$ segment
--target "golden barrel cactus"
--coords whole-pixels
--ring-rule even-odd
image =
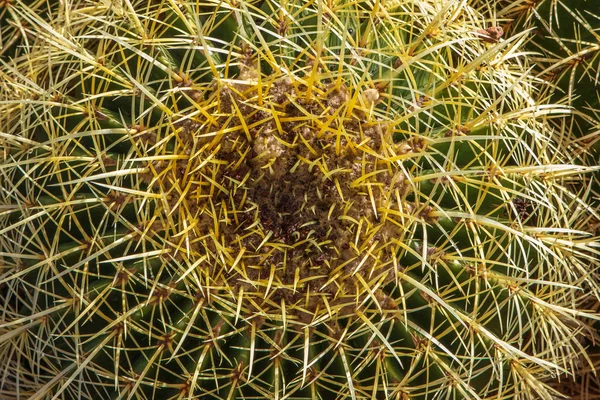
[[[550,399],[558,393],[544,382],[556,374],[568,379],[587,358],[581,341],[593,333],[583,318],[598,319],[582,300],[599,292],[596,272],[598,251],[593,232],[580,223],[597,217],[584,182],[596,168],[566,144],[571,133],[556,122],[569,117],[571,109],[542,101],[523,48],[528,32],[509,35],[467,1],[230,1],[136,0],[50,2],[3,1],[3,44],[0,72],[0,300],[0,396],[4,398],[57,399],[232,399],[236,398],[443,399]]]

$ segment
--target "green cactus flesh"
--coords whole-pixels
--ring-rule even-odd
[[[588,203],[590,193],[582,184],[594,168],[568,144],[571,132],[557,129],[570,110],[536,100],[535,80],[520,50],[527,33],[504,37],[466,1],[311,2],[297,1],[78,1],[57,5],[5,0],[3,40],[11,44],[0,64],[0,347],[0,397],[42,399],[226,399],[241,398],[550,399],[558,393],[545,383],[550,376],[571,377],[586,355],[581,340],[592,333],[580,317],[598,318],[583,305],[587,295],[597,295],[597,245],[588,226],[599,215]]]

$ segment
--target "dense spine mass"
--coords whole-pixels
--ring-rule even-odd
[[[560,394],[549,378],[569,379],[589,366],[585,340],[595,337],[592,321],[598,319],[589,302],[598,296],[596,224],[599,217],[594,198],[594,134],[568,129],[573,110],[550,102],[522,51],[529,34],[502,28],[491,9],[475,1],[134,1],[60,3],[16,0],[0,2],[0,322],[0,398],[66,399],[239,398],[549,399]]]

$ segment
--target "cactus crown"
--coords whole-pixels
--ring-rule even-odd
[[[165,398],[489,398],[548,398],[556,393],[543,382],[552,374],[570,373],[584,350],[578,340],[589,333],[576,316],[597,317],[581,308],[582,289],[597,293],[596,279],[586,268],[598,255],[582,222],[596,216],[586,202],[586,191],[572,188],[590,168],[573,164],[568,131],[555,131],[550,122],[564,117],[568,109],[535,101],[535,81],[520,50],[527,32],[510,37],[463,1],[262,1],[137,1],[59,4],[4,3],[12,16],[9,43],[13,43],[1,66],[0,141],[3,149],[0,173],[1,299],[6,304],[0,324],[0,347],[9,361],[0,389],[7,393],[36,398],[148,398],[160,393]]]

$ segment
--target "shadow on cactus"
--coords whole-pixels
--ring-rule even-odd
[[[509,36],[481,18],[466,2],[242,2],[140,2],[73,3],[69,9],[56,9],[49,23],[17,1],[8,5],[36,35],[26,49],[2,60],[0,200],[0,350],[2,357],[0,392],[3,398],[170,398],[354,398],[432,399],[437,398],[551,398],[559,393],[542,382],[551,375],[572,374],[578,361],[587,359],[580,340],[592,333],[580,316],[598,319],[582,302],[598,291],[593,269],[598,253],[592,234],[581,229],[580,221],[598,217],[587,203],[588,190],[570,191],[592,168],[571,163],[576,156],[554,141],[554,125],[570,110],[534,101],[534,83],[519,49],[526,35]]]

